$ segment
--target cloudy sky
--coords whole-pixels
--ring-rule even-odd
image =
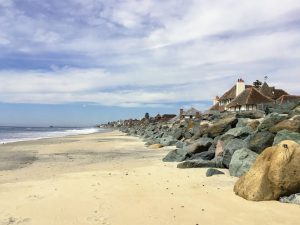
[[[221,0],[52,0],[0,0],[0,125],[45,125],[51,123],[57,125],[84,125],[131,116],[140,117],[146,110],[152,113],[176,112],[179,107],[195,106],[202,110],[208,108],[214,96],[222,93],[233,85],[239,76],[249,83],[268,75],[270,84],[286,89],[291,93],[300,94],[300,0],[255,0],[251,1]]]

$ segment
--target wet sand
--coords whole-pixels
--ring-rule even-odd
[[[119,132],[114,132],[56,138],[24,142],[13,143],[0,146],[0,225],[24,224],[41,225],[66,225],[105,224],[122,225],[173,224],[183,225],[187,224],[198,225],[222,224],[226,225],[241,224],[251,225],[258,224],[290,224],[296,225],[300,223],[300,209],[298,205],[283,204],[275,201],[265,202],[251,202],[234,195],[232,191],[236,178],[230,177],[225,169],[226,175],[221,175],[205,178],[206,169],[190,169],[182,170],[176,168],[176,163],[165,163],[160,160],[171,148],[155,149],[148,149],[138,138],[126,136]]]

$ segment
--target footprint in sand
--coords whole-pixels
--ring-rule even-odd
[[[32,200],[39,200],[43,198],[43,196],[37,195],[33,194],[35,195],[28,195],[30,196],[26,197]]]
[[[0,221],[0,225],[9,225],[24,224],[29,222],[32,220],[29,218],[24,218],[10,217],[2,221]]]

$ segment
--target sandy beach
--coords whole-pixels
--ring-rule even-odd
[[[300,224],[300,206],[280,203],[275,201],[263,202],[255,202],[247,201],[235,195],[232,190],[237,178],[230,177],[225,169],[225,175],[219,175],[207,178],[205,175],[206,169],[176,169],[176,163],[164,163],[161,159],[171,148],[165,148],[157,150],[146,148],[140,139],[128,136],[116,131],[114,132],[56,138],[0,145],[0,225],[28,224],[37,225],[76,225],[101,224],[124,225],[164,225],[168,224],[191,225],[201,224],[210,225],[216,224],[229,225],[237,224],[254,225],[258,224],[271,225],[295,225]]]

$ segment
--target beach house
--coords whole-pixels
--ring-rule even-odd
[[[212,111],[241,111],[256,110],[258,109],[263,110],[267,107],[273,104],[283,104],[287,102],[294,102],[300,100],[300,96],[289,95],[286,91],[282,89],[278,89],[274,87],[270,87],[265,81],[262,85],[247,85],[244,80],[240,78],[234,86],[227,91],[220,97],[216,96],[213,101],[213,106],[209,109]]]

